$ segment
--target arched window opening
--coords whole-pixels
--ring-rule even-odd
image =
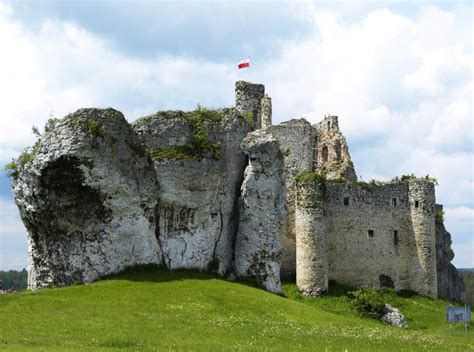
[[[327,146],[323,146],[322,149],[322,159],[323,163],[327,162],[328,160],[328,148]]]

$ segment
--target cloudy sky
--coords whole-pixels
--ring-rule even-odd
[[[234,83],[237,79],[248,79],[248,71],[238,72],[236,62],[251,57],[251,81],[264,83],[273,100],[274,124],[302,116],[315,123],[328,113],[339,115],[341,128],[347,137],[357,173],[365,180],[376,179],[388,180],[401,174],[432,175],[438,177],[437,202],[445,205],[447,229],[452,233],[456,267],[474,267],[474,238],[473,65],[473,6],[471,1],[365,2],[242,2],[60,1],[0,1],[0,164],[6,164],[25,147],[34,143],[31,125],[43,126],[49,115],[61,117],[81,107],[113,107],[122,111],[129,121],[161,109],[193,109],[198,103],[212,107],[233,105]],[[26,233],[12,200],[9,178],[2,173],[0,180],[0,270],[25,268],[27,250]]]

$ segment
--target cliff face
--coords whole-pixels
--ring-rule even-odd
[[[75,281],[90,282],[98,277],[121,269],[127,266],[142,263],[160,263],[160,250],[155,236],[154,221],[158,190],[153,169],[145,155],[138,152],[140,143],[121,113],[112,109],[82,109],[65,117],[56,128],[43,136],[37,147],[37,153],[32,161],[14,182],[13,191],[16,203],[29,234],[29,287],[34,289],[52,285],[64,285]]]
[[[150,153],[152,158],[159,189],[156,199],[157,203],[155,221],[156,234],[161,250],[163,264],[170,269],[185,268],[207,269],[211,268],[222,274],[230,271],[233,254],[233,244],[237,230],[238,216],[237,201],[247,157],[240,151],[240,144],[250,130],[250,123],[232,109],[211,112],[203,109],[194,113],[172,112],[163,112],[140,119],[133,124],[133,128]]]
[[[283,168],[283,157],[280,152],[278,142],[268,133],[264,130],[258,130],[248,135],[242,143],[242,147],[249,158],[249,164],[245,171],[245,177],[241,190],[241,202],[239,228],[237,237],[235,253],[235,262],[236,272],[238,276],[255,278],[271,292],[281,293],[280,271],[282,256],[282,245],[280,236],[283,219],[285,215],[284,179],[282,174]]]
[[[436,241],[437,275],[438,297],[460,302],[465,302],[465,287],[463,282],[459,275],[457,270],[451,262],[454,257],[454,253],[451,247],[452,242],[450,233],[446,231],[443,221],[438,218],[436,222]],[[438,215],[442,210],[442,206],[437,205]]]

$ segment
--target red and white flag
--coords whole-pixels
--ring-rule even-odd
[[[238,63],[238,69],[247,68],[251,67],[250,66],[250,59],[248,58],[243,60]]]

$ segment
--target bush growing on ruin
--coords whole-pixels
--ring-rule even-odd
[[[356,290],[349,293],[349,297],[351,297],[351,303],[354,309],[362,316],[366,316],[378,319],[382,317],[384,310],[385,306],[384,297],[384,290],[379,288],[374,289],[364,288],[360,288]]]

